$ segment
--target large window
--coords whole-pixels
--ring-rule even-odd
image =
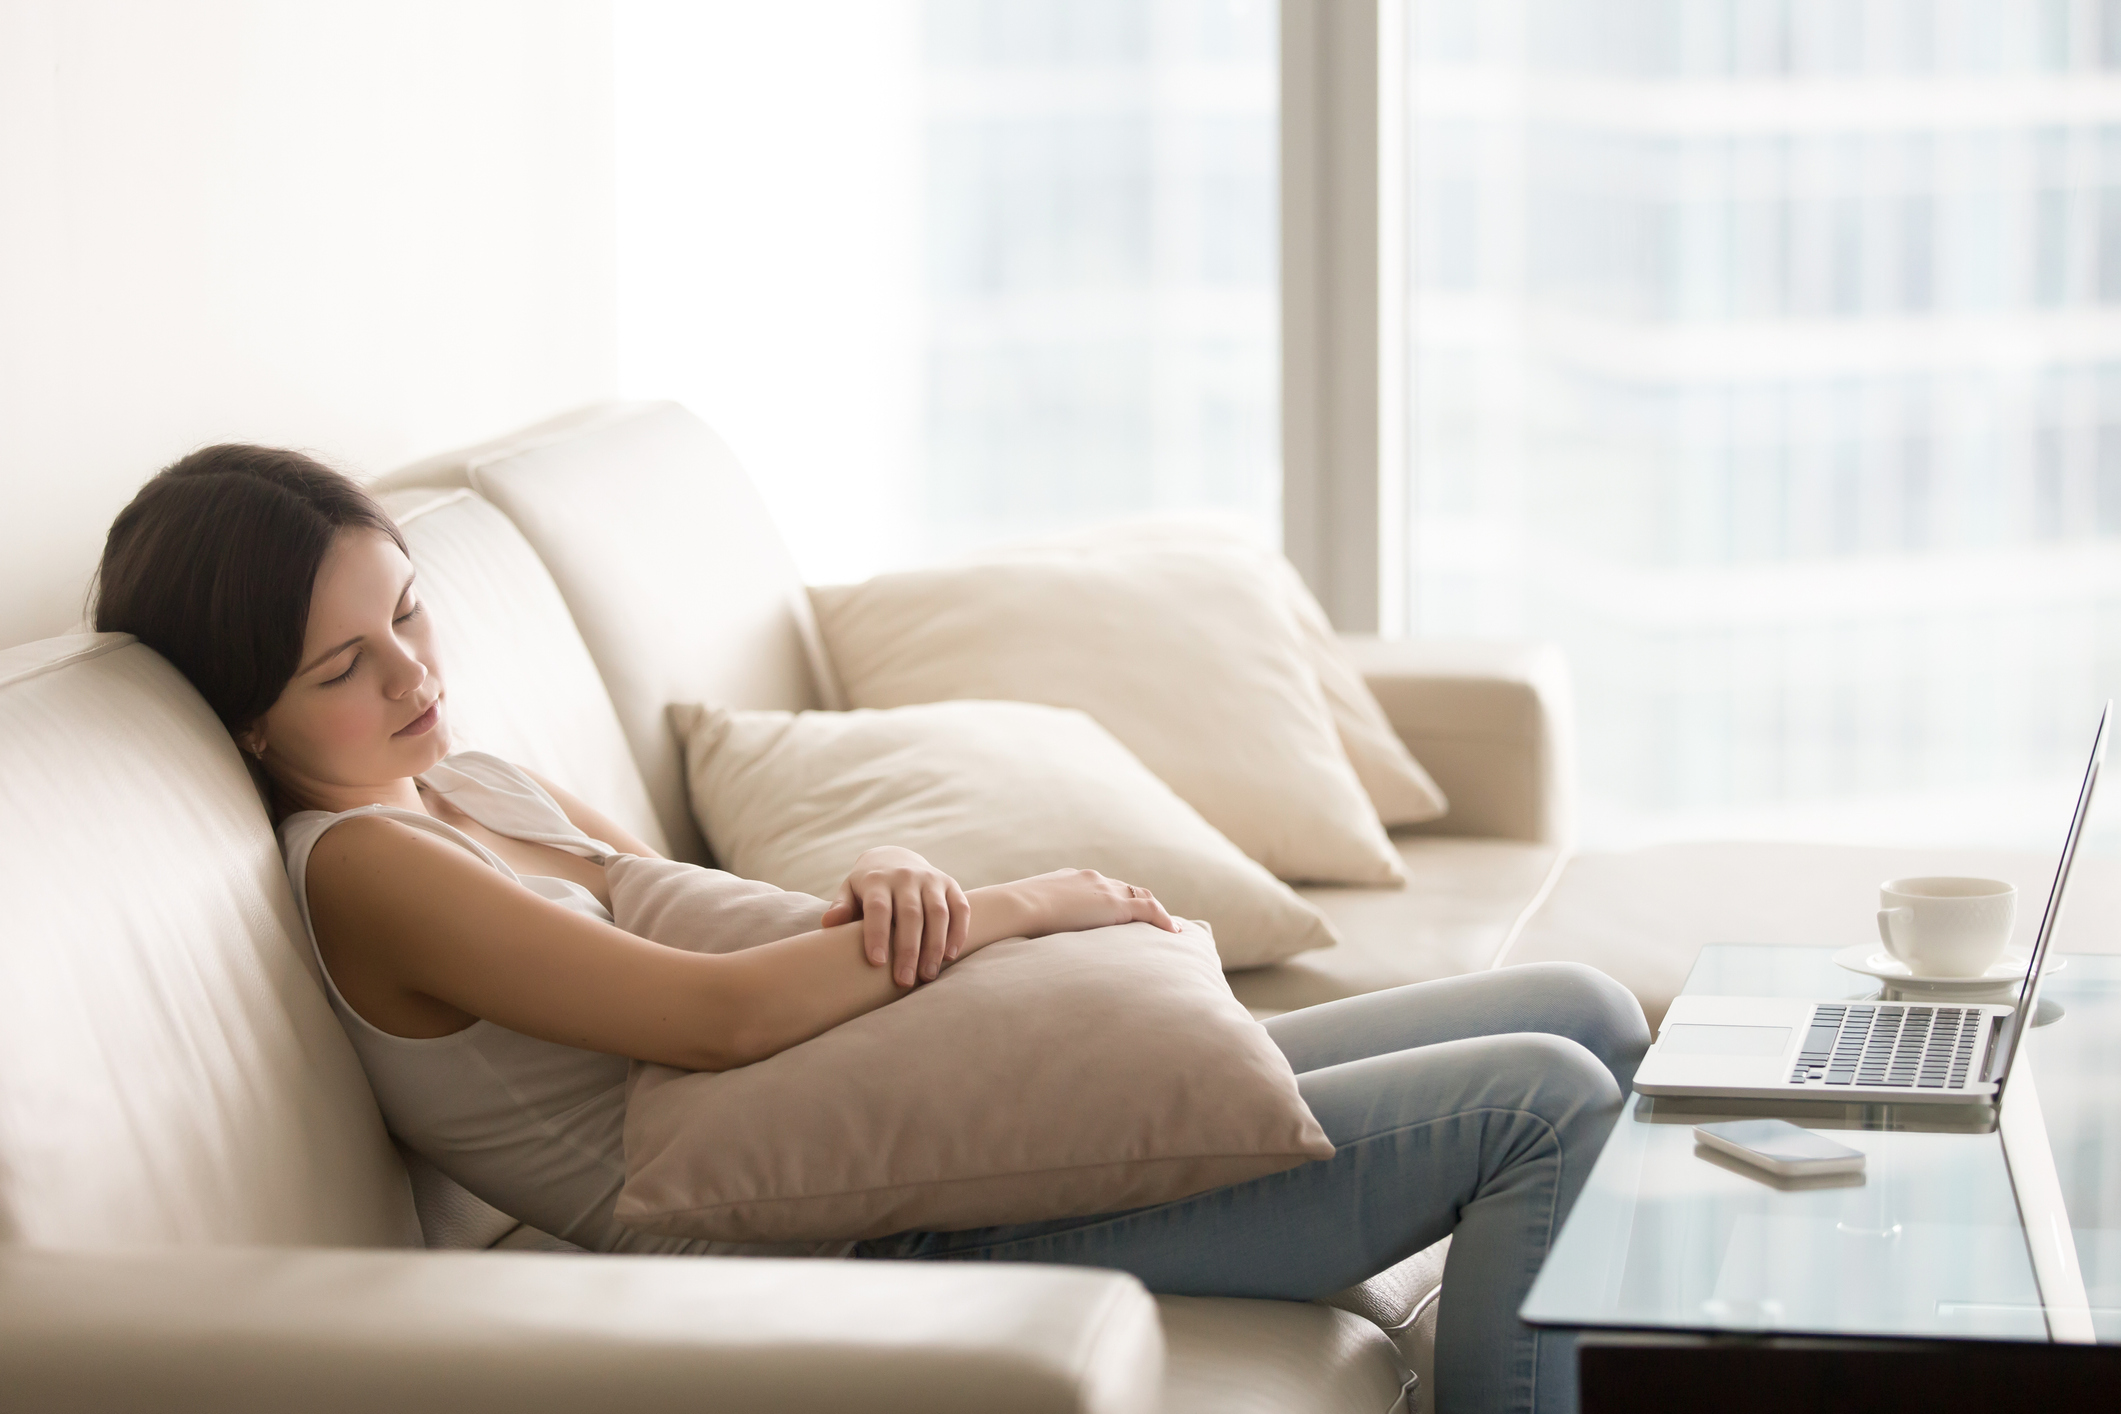
[[[1553,635],[1568,648],[1576,678],[1589,843],[1722,834],[2055,846],[2100,699],[2121,682],[2121,5],[2054,0],[1421,0],[1411,27],[1412,469],[1408,621],[1420,632]]]
[[[1576,674],[1586,842],[1603,846],[1711,834],[2050,846],[2098,699],[2121,688],[2121,3],[2081,0],[1393,0],[1373,17],[1355,1],[1041,0],[619,0],[621,359],[627,391],[684,398],[730,439],[774,504],[811,579],[849,579],[994,540],[1153,511],[1217,513],[1272,544],[1281,523],[1283,354],[1292,372],[1290,526],[1351,623],[1375,609],[1416,633],[1553,637]],[[1395,380],[1374,448],[1303,441],[1365,376]],[[1363,278],[1345,225],[1382,204],[1395,239]],[[1405,287],[1407,342],[1364,352],[1356,315],[1395,314]],[[1292,345],[1282,348],[1279,230],[1292,236]],[[1379,127],[1353,101],[1379,58],[1406,63],[1376,84]],[[1303,68],[1279,86],[1278,36],[1302,33]],[[1357,151],[1382,135],[1374,190]],[[1282,141],[1309,166],[1276,180]],[[1284,226],[1283,189],[1316,217]],[[1363,21],[1406,46],[1350,40]]]
[[[622,0],[620,8],[621,362],[628,391],[683,398],[726,435],[762,482],[812,579],[847,579],[985,542],[1148,513],[1215,515],[1275,544],[1279,511],[1276,7],[1268,0],[826,0],[784,7],[741,0]]]

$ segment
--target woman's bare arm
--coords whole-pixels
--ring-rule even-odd
[[[864,957],[861,924],[850,923],[727,955],[700,955],[661,946],[535,895],[448,841],[382,816],[344,821],[320,839],[307,868],[309,904],[320,947],[342,995],[366,1020],[396,1034],[444,1035],[479,1018],[554,1042],[698,1070],[725,1070],[765,1058],[906,994],[888,972]],[[1001,938],[1118,921],[1161,908],[1051,877],[972,891],[966,954]]]
[[[610,845],[622,852],[642,857],[660,857],[658,852],[599,810],[588,804],[548,779],[524,767],[520,769],[553,797],[573,824],[585,834]]]

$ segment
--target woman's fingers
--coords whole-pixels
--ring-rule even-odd
[[[1130,916],[1131,921],[1146,921],[1173,932],[1179,931],[1179,926],[1149,889],[1140,886],[1126,885],[1129,894]]]
[[[881,967],[890,962],[893,914],[891,894],[887,885],[877,881],[866,886],[862,896],[863,934],[864,952],[870,965]]]
[[[820,928],[828,928],[851,921],[857,916],[851,878],[843,882],[834,900],[827,909],[820,922]]]
[[[943,967],[961,955],[969,943],[970,904],[963,890],[954,880],[914,857],[917,867],[857,867],[827,910],[822,927],[859,918],[863,921],[863,950],[870,965],[888,967],[895,983],[905,988],[936,979]]]
[[[949,934],[950,914],[947,898],[940,880],[931,878],[923,883],[920,894],[922,929],[920,941],[920,975],[924,981],[932,981],[938,976],[946,960],[945,953]]]
[[[894,978],[901,987],[912,987],[921,977],[921,942],[924,929],[924,911],[918,886],[903,881],[892,897]]]

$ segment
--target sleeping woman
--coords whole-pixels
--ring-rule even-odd
[[[211,705],[270,790],[287,865],[335,1008],[397,1138],[510,1216],[595,1251],[733,1251],[631,1232],[615,1222],[627,1059],[715,1071],[760,1061],[898,998],[989,943],[1136,921],[1174,926],[1150,890],[1079,870],[967,891],[910,850],[886,847],[862,854],[830,903],[726,879],[731,908],[775,940],[716,954],[666,948],[613,925],[607,865],[654,851],[594,806],[517,765],[452,746],[448,693],[430,616],[401,533],[356,483],[293,451],[225,444],[189,455],[152,478],[113,522],[100,568],[95,627],[133,633],[180,669]],[[1572,1341],[1523,1326],[1516,1313],[1613,1122],[1650,1038],[1633,996],[1591,968],[1556,964],[1509,968],[1381,992],[1285,1014],[1265,1023],[1337,1153],[1290,1170],[1142,1210],[971,1231],[910,1233],[823,1249],[860,1258],[1040,1261],[1124,1269],[1158,1292],[1310,1300],[1363,1280],[1452,1235],[1436,1338],[1440,1410],[1564,1411],[1575,1404]]]

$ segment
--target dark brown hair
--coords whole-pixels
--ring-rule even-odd
[[[233,735],[245,732],[274,703],[298,669],[317,570],[339,531],[352,528],[380,531],[405,550],[403,535],[380,506],[354,481],[298,451],[242,444],[221,444],[193,452],[152,477],[112,523],[93,589],[95,628],[130,633],[170,661],[198,690]]]

